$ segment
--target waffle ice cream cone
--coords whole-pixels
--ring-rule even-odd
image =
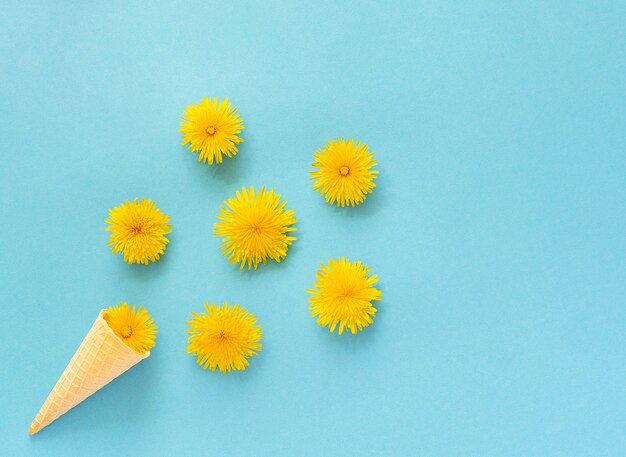
[[[136,364],[149,356],[150,352],[138,353],[125,344],[111,329],[105,319],[107,311],[102,309],[91,329],[84,339],[33,421],[28,432],[33,435],[110,382]]]

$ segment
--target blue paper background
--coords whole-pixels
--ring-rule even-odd
[[[626,3],[618,1],[434,2],[208,2],[112,3],[5,1],[0,11],[0,127],[1,395],[0,455],[227,455],[626,456],[626,64]],[[27,427],[101,308],[123,300],[147,306],[161,328],[153,355],[35,437],[27,436]],[[285,262],[242,272],[222,258],[212,228],[220,203],[244,185],[275,187],[297,213],[298,238]],[[330,334],[309,317],[306,291],[322,261],[342,255],[372,265],[384,294],[374,326],[355,336]],[[246,305],[264,325],[263,351],[245,372],[226,374],[203,372],[186,353],[185,320],[206,301],[225,301]],[[313,151],[333,136],[353,136],[368,143],[379,159],[379,186],[361,207],[344,209],[331,207],[312,191],[309,174]],[[108,250],[104,221],[108,208],[135,197],[153,198],[175,224],[165,256],[156,265],[130,266]],[[180,145],[179,119],[186,105],[205,96],[230,97],[247,124],[239,156],[210,168]]]

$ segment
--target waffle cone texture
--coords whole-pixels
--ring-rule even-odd
[[[139,362],[149,356],[151,352],[139,353],[130,348],[114,333],[105,320],[106,310],[101,310],[96,320],[54,387],[30,426],[29,433],[32,435],[38,432],[49,424]]]

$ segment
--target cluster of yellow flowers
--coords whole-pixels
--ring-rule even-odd
[[[285,208],[286,203],[276,191],[243,187],[221,206],[214,228],[214,235],[221,238],[223,255],[240,268],[256,269],[270,259],[280,263],[285,257],[294,237],[296,218],[294,210]],[[378,277],[359,261],[352,262],[342,257],[322,264],[312,288],[308,289],[311,315],[317,318],[317,323],[341,334],[347,328],[354,334],[371,324],[377,311],[371,303],[382,298],[382,292],[374,286]],[[248,358],[260,351],[262,334],[256,318],[243,307],[224,303],[220,306],[205,303],[206,313],[193,313],[189,323],[188,353],[197,356],[197,362],[205,368],[222,371],[243,370],[248,366]],[[319,192],[329,204],[343,207],[359,205],[373,189],[378,171],[373,169],[377,163],[367,145],[353,139],[336,138],[329,141],[314,153],[311,175],[314,190]],[[113,253],[122,252],[125,262],[146,264],[158,260],[164,252],[169,241],[166,235],[172,231],[169,219],[150,199],[134,199],[109,210],[108,228],[111,232],[109,244]],[[198,154],[198,161],[210,164],[222,163],[224,156],[233,158],[238,152],[238,145],[244,141],[239,135],[245,127],[241,117],[229,101],[205,98],[199,103],[192,103],[184,112],[180,131],[183,135],[183,144]],[[145,309],[121,303],[118,307],[109,308],[108,322],[116,334],[131,347],[140,352],[148,351],[154,344],[156,327]]]

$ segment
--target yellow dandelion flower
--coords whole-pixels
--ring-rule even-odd
[[[376,275],[367,276],[370,270],[360,262],[351,262],[342,257],[341,259],[329,260],[328,265],[322,264],[322,268],[317,273],[317,280],[314,284],[314,288],[306,290],[313,295],[309,299],[312,316],[318,316],[317,323],[322,326],[327,326],[332,333],[339,324],[338,334],[341,334],[346,326],[354,334],[371,324],[377,311],[372,304],[372,300],[381,300],[382,296],[381,291],[373,286],[378,280]]]
[[[368,152],[368,146],[350,138],[347,142],[342,138],[340,139],[332,139],[319,150],[315,152],[313,165],[314,169],[311,173],[311,178],[314,182],[313,188],[324,196],[327,202],[343,207],[347,205],[353,206],[362,203],[375,186],[374,180],[379,171],[371,169],[378,163],[374,159],[374,153]]]
[[[231,109],[231,103],[226,99],[220,101],[216,98],[209,100],[206,96],[201,103],[193,103],[187,107],[182,118],[181,127],[179,131],[183,133],[182,145],[189,144],[189,149],[200,154],[198,160],[210,164],[221,163],[223,155],[230,157],[236,155],[238,151],[237,145],[244,140],[237,135],[245,128],[242,122],[242,118],[237,112],[237,108]]]
[[[127,201],[109,211],[109,218],[104,221],[111,224],[105,229],[111,231],[109,244],[113,253],[123,252],[124,260],[130,264],[137,263],[149,264],[148,262],[158,260],[165,250],[166,246],[170,241],[164,236],[171,232],[172,225],[168,223],[170,218],[156,207],[155,203],[149,199],[135,200],[133,202]]]
[[[256,324],[257,319],[243,307],[238,305],[230,306],[225,302],[221,306],[205,303],[206,313],[200,314],[193,312],[193,317],[188,323],[190,327],[187,331],[189,333],[187,353],[197,357],[197,363],[205,369],[209,368],[214,372],[218,367],[221,372],[228,372],[234,369],[243,370],[249,365],[248,358],[257,354],[261,349],[260,341],[262,337],[261,326]]]
[[[225,201],[217,217],[220,221],[215,224],[214,235],[223,238],[223,254],[233,264],[240,263],[240,270],[247,264],[248,269],[255,268],[261,263],[266,264],[268,257],[279,262],[286,256],[289,246],[296,238],[288,234],[297,229],[290,226],[297,221],[293,210],[284,210],[285,201],[280,202],[280,196],[273,189],[268,192],[263,186],[257,194],[252,185],[249,190],[244,187],[241,192],[236,192],[236,196]]]
[[[134,304],[131,308],[126,302],[122,302],[117,306],[112,306],[107,309],[103,316],[109,326],[114,332],[125,344],[138,353],[147,353],[155,344],[155,340],[157,332],[157,327],[147,310],[141,305],[138,310]]]

